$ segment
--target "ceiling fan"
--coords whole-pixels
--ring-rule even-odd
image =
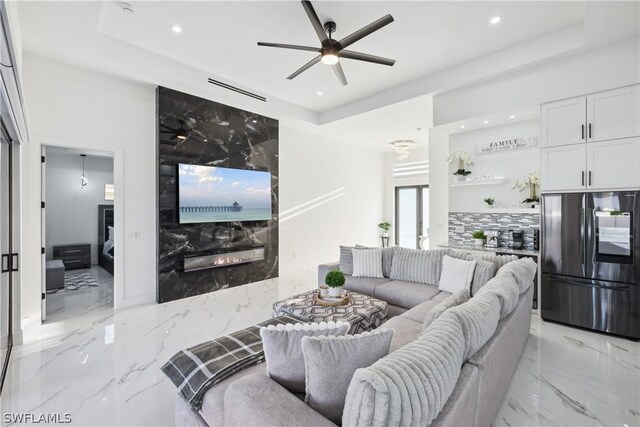
[[[261,46],[317,52],[320,54],[286,78],[291,80],[314,65],[320,62],[327,65],[331,65],[338,79],[343,86],[347,85],[347,81],[340,63],[340,58],[350,59],[373,63],[390,66],[394,66],[395,60],[345,49],[350,45],[393,22],[393,17],[388,14],[368,25],[338,41],[331,38],[332,34],[337,28],[335,22],[329,21],[322,25],[310,1],[303,0],[302,4],[321,43],[321,48],[277,43],[257,42]]]

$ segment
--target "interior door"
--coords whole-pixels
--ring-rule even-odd
[[[625,189],[640,187],[640,138],[629,138],[617,140],[589,143],[587,146],[587,187],[592,190]]]
[[[587,137],[589,142],[608,140],[631,137],[640,135],[640,94],[638,85],[611,90],[587,96]]]
[[[565,146],[544,148],[541,151],[541,187],[542,191],[583,191],[586,184],[586,158],[587,144]]]
[[[541,111],[541,127],[542,131],[541,140],[542,147],[549,147],[581,143],[586,142],[586,127],[585,123],[586,115],[586,97],[580,97],[549,103],[543,105]]]

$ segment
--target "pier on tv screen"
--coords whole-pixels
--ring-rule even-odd
[[[179,201],[178,205],[179,215],[180,224],[194,223],[271,220],[271,176],[270,172],[184,164],[178,164]]]

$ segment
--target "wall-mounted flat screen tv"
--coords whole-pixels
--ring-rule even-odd
[[[255,221],[271,219],[271,172],[227,168],[185,164],[178,164],[178,199],[179,220],[181,224],[238,221]]]

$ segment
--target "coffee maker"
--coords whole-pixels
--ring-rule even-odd
[[[524,232],[521,230],[512,230],[512,248],[515,249],[523,249],[524,247]]]

